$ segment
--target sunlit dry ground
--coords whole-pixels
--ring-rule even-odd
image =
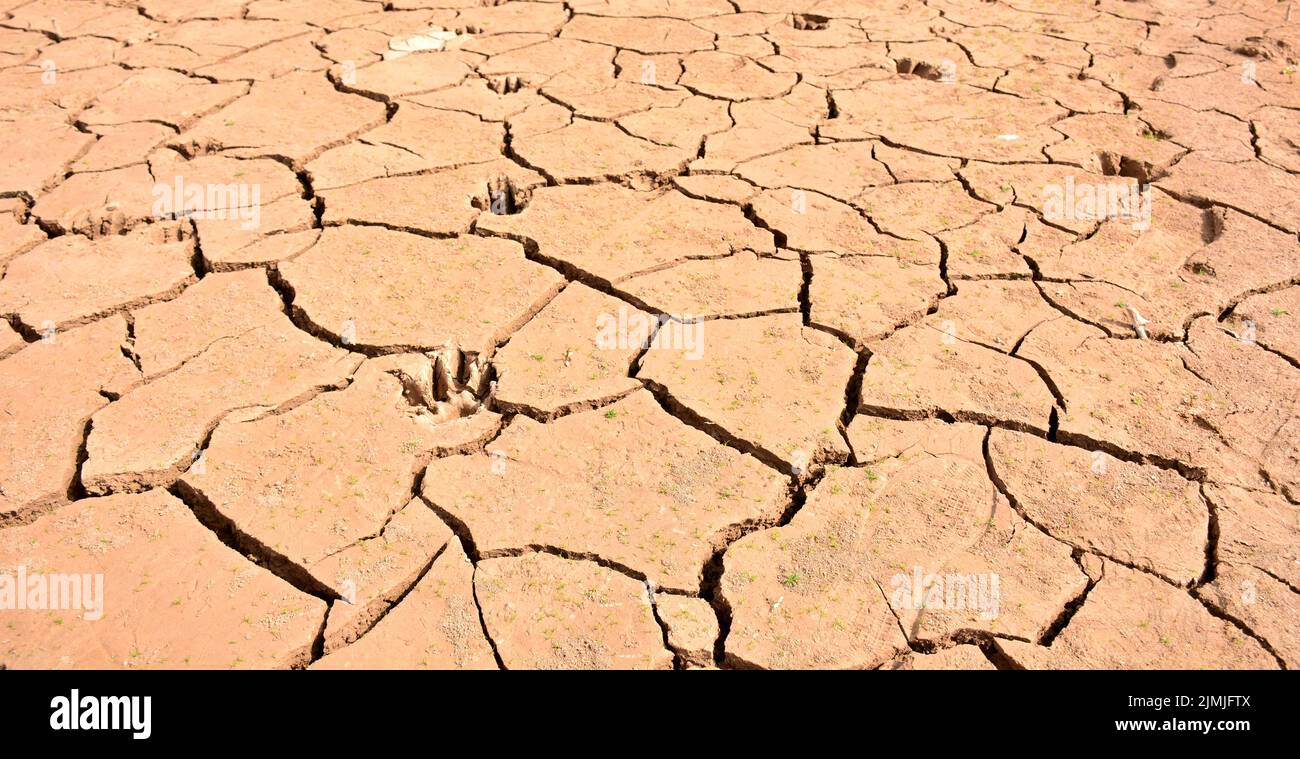
[[[1300,85],[1300,10],[1274,0],[840,0],[637,0],[483,3],[478,0],[151,0],[142,3],[0,0],[0,644],[0,667],[509,667],[1269,668],[1300,665]]]

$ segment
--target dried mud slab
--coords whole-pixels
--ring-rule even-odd
[[[33,57],[26,65],[10,67],[0,72],[0,107],[11,113],[20,113],[30,117],[30,127],[47,129],[55,135],[68,134],[60,127],[72,125],[67,120],[68,113],[76,113],[91,103],[97,95],[112,89],[130,76],[130,72],[116,65],[103,65],[71,70],[58,70],[59,60]],[[51,164],[34,161],[25,165],[46,166]],[[31,133],[15,126],[15,130],[20,134]],[[54,61],[54,68],[48,69],[50,59]],[[52,82],[49,76],[52,69],[54,78]],[[70,63],[64,59],[63,63],[66,67]]]
[[[846,339],[859,348],[886,336],[902,326],[920,319],[935,306],[948,289],[936,266],[913,264],[906,260],[883,256],[845,256],[809,255],[812,274],[809,296],[811,325],[828,330]]]
[[[352,601],[361,599],[354,578],[328,566],[328,561],[365,539],[383,535],[411,497],[419,470],[444,440],[431,409],[408,401],[398,362],[378,359],[363,366],[346,389],[323,393],[283,413],[236,412],[217,425],[203,453],[201,466],[196,463],[179,481],[179,489],[213,528],[233,530],[239,543],[251,552],[265,555],[286,574],[319,593],[349,597],[345,583],[353,579]],[[415,572],[441,544],[406,568],[407,574]],[[377,590],[365,587],[366,599]]]
[[[1105,219],[1141,212],[1142,202],[1129,200],[1130,204],[1088,202],[1090,191],[1094,200],[1103,190],[1107,199],[1114,196],[1122,200],[1133,199],[1140,191],[1138,179],[1125,176],[1111,176],[1063,164],[1031,163],[1002,164],[972,161],[957,172],[976,197],[1002,207],[1014,205],[1033,212],[1043,222],[1076,235],[1088,235]],[[1139,219],[1122,218],[1131,225]],[[1152,198],[1153,214],[1158,201]]]
[[[1046,634],[1067,604],[1086,588],[1086,578],[1071,558],[1071,548],[1027,523],[990,482],[982,451],[986,430],[975,425],[877,420],[857,416],[848,432],[856,451],[864,451],[873,443],[879,445],[868,467],[833,471],[817,488],[827,500],[865,503],[870,519],[867,545],[874,576],[885,592],[890,605],[910,640],[941,640],[972,631],[1035,640]]]
[[[652,84],[618,79],[600,79],[593,81],[588,77],[566,73],[549,80],[539,90],[543,95],[572,109],[574,116],[605,122],[646,112],[655,108],[676,109],[691,97],[687,92],[662,89]],[[648,69],[645,78],[652,82],[658,77]],[[658,144],[667,144],[661,141],[650,140]],[[677,147],[690,147],[687,145],[673,145]],[[698,135],[695,144],[699,142]]]
[[[1300,144],[1300,127],[1297,127],[1293,112],[1288,109],[1279,107],[1268,107],[1253,115],[1252,123],[1259,134],[1258,141],[1261,159],[1277,167],[1293,173],[1300,172],[1300,156],[1297,155],[1296,146]]]
[[[451,532],[422,500],[414,498],[391,516],[377,535],[363,538],[312,566],[312,575],[323,578],[327,586],[338,589],[340,597],[331,604],[324,636],[323,651],[327,654],[354,641],[369,630],[411,590],[453,538]]]
[[[713,665],[715,643],[719,635],[719,627],[716,613],[707,601],[703,599],[672,594],[658,593],[655,600],[657,618],[666,629],[668,645],[688,666],[709,667]]]
[[[1206,485],[1205,497],[1215,508],[1219,526],[1219,537],[1216,549],[1219,563],[1256,569],[1293,589],[1300,587],[1300,538],[1300,507],[1274,494],[1253,492],[1230,486]]]
[[[1202,157],[1228,162],[1250,161],[1256,157],[1250,124],[1226,114],[1215,111],[1204,111],[1156,100],[1144,99],[1141,105],[1139,116],[1153,128],[1153,134],[1157,139],[1162,136],[1194,151]]]
[[[1223,393],[1187,368],[1186,362],[1195,357],[1185,346],[1151,341],[1107,339],[1102,331],[1070,319],[1056,319],[1033,329],[1016,353],[1043,368],[1063,397],[1066,410],[1059,415],[1059,435],[1063,441],[1121,456],[1186,470],[1186,474],[1205,473],[1213,480],[1260,488],[1266,487],[1257,473],[1258,465],[1229,447],[1215,430],[1227,408]]]
[[[1159,185],[1174,194],[1195,200],[1214,203],[1238,210],[1295,234],[1300,228],[1300,176],[1267,165],[1261,162],[1228,163],[1193,154],[1179,162]]]
[[[146,306],[133,312],[133,349],[143,375],[151,379],[180,366],[219,341],[235,339],[259,327],[281,322],[283,305],[279,296],[268,283],[265,272],[257,269],[221,274],[210,274],[188,288],[173,300]]]
[[[478,57],[463,52],[447,50],[436,52],[426,52],[385,59],[372,65],[356,68],[351,73],[351,80],[344,83],[348,89],[389,99],[410,96],[459,84],[472,73],[472,66]]]
[[[540,82],[565,72],[597,78],[611,77],[613,73],[613,62],[616,52],[614,48],[564,37],[555,37],[492,56],[487,62],[478,66],[479,74],[489,77],[513,75],[526,82]]]
[[[326,206],[322,220],[326,225],[345,224],[373,224],[400,230],[442,236],[466,233],[484,208],[493,213],[503,214],[516,211],[520,198],[545,183],[540,174],[523,169],[505,158],[427,174],[383,177],[320,192]]]
[[[202,229],[204,222],[199,223],[204,255],[205,268],[211,271],[234,271],[246,268],[267,266],[292,259],[309,249],[319,240],[321,230],[308,228],[312,219],[310,208],[290,201],[269,204],[262,211],[275,211],[285,229],[282,233],[249,236],[235,225],[221,224],[222,232],[233,232],[228,247],[213,240],[211,230]]]
[[[831,139],[859,139],[876,136],[885,138],[888,142],[931,154],[1001,162],[1042,160],[1044,147],[1060,141],[1063,137],[1049,126],[1067,113],[1059,106],[983,90],[960,82],[949,84],[913,78],[868,82],[858,89],[837,93],[835,100],[841,115],[822,132]],[[928,119],[917,114],[942,114],[941,118]]]
[[[1253,326],[1256,343],[1286,358],[1294,364],[1300,364],[1300,287],[1291,287],[1277,291],[1253,295],[1241,301],[1234,306],[1228,322],[1240,336],[1245,337],[1248,330],[1247,323]]]
[[[798,478],[807,472],[810,464],[845,460],[849,452],[837,428],[845,386],[852,376],[857,355],[832,336],[803,326],[797,314],[738,320],[719,320],[686,324],[671,323],[659,329],[636,375],[667,394],[670,408],[680,409],[739,445],[767,462],[775,462]]]
[[[1032,365],[987,346],[964,340],[949,319],[940,319],[938,313],[871,345],[872,354],[861,380],[859,411],[871,415],[907,419],[936,417],[981,423],[999,422],[1031,430],[1047,431],[1056,401]]]
[[[620,116],[616,122],[618,126],[635,136],[658,144],[684,148],[698,148],[711,135],[726,131],[731,125],[728,102],[694,96],[685,99],[678,105],[664,105]]]
[[[28,576],[53,572],[81,575],[95,602],[82,595],[83,608],[60,611],[30,610],[6,613],[8,628],[0,647],[0,661],[8,668],[276,668],[305,665],[327,608],[323,600],[304,594],[227,547],[197,521],[185,505],[161,489],[146,493],[83,499],[31,524],[0,531],[0,566],[23,566]]]
[[[138,229],[128,234],[91,239],[73,233],[57,237],[12,260],[7,267],[0,285],[0,312],[14,314],[23,323],[34,329],[71,327],[115,312],[170,298],[196,279],[191,260],[194,249],[192,240],[169,239],[157,225]]]
[[[620,282],[617,289],[638,301],[648,304],[657,312],[686,319],[743,317],[783,311],[794,312],[799,311],[799,295],[802,284],[802,270],[798,261],[756,256],[752,251],[742,251],[724,258],[685,261],[672,267],[643,274]]]
[[[94,130],[100,138],[83,156],[70,166],[73,172],[102,171],[122,168],[143,162],[145,156],[176,134],[176,129],[160,124],[149,122],[145,123],[129,123],[113,126],[97,126]]]
[[[661,177],[678,173],[694,156],[694,151],[687,147],[666,147],[631,136],[609,123],[576,118],[570,124],[551,131],[522,136],[512,142],[512,148],[527,166],[537,169],[558,183],[585,183],[606,179],[618,179],[624,176],[645,177]]]
[[[0,192],[23,192],[34,195],[63,178],[66,167],[83,154],[96,141],[93,136],[81,132],[60,117],[48,116],[6,122],[4,134],[0,139],[0,151],[9,158],[0,169]],[[42,150],[29,150],[32,144],[42,144]]]
[[[47,338],[28,345],[0,363],[0,461],[0,525],[24,522],[64,501],[70,500],[78,493],[77,469],[88,418],[109,402],[104,392],[120,394],[140,377],[120,347],[127,338],[127,324],[121,316],[114,316],[75,330],[49,333]]]
[[[1300,664],[1300,635],[1294,623],[1300,613],[1300,595],[1296,589],[1253,567],[1245,567],[1227,563],[1218,565],[1217,575],[1212,582],[1197,589],[1196,595],[1210,606],[1242,624],[1290,669]]]
[[[5,358],[18,350],[26,344],[21,334],[16,331],[6,322],[0,322],[0,358]]]
[[[1124,101],[1118,93],[1106,87],[1098,80],[1079,78],[1077,70],[1053,63],[1047,63],[1037,69],[1020,68],[1011,70],[997,80],[997,90],[1013,94],[1024,98],[1049,97],[1064,108],[1081,113],[1123,114],[1124,110]]]
[[[122,62],[135,67],[152,66],[171,69],[192,71],[238,58],[251,51],[255,51],[309,32],[311,28],[302,24],[241,18],[241,8],[236,3],[225,0],[208,4],[190,0],[178,3],[176,8],[166,10],[160,2],[146,2],[146,12],[164,22],[183,22],[166,24],[141,44],[130,45],[122,53]]]
[[[452,537],[415,586],[359,640],[326,656],[311,666],[315,669],[497,669],[493,650],[483,631],[474,598],[474,568],[466,556],[459,540]]]
[[[960,453],[963,445],[970,442],[966,439],[975,426],[963,423],[952,423],[934,419],[911,421],[856,415],[846,429],[846,437],[853,448],[853,465],[870,465],[884,460],[926,451],[933,453]]]
[[[791,190],[768,190],[754,197],[750,203],[750,212],[760,225],[779,234],[778,243],[796,251],[887,256],[918,264],[938,265],[941,256],[938,246],[933,240],[915,241],[883,234],[857,209],[819,193],[795,189]]]
[[[717,51],[701,51],[691,53],[683,57],[683,73],[677,83],[690,90],[709,96],[735,101],[778,98],[790,92],[798,81],[798,75],[790,72],[774,72],[743,56]]]
[[[96,97],[94,102],[81,114],[80,121],[93,126],[118,125],[134,122],[160,122],[182,130],[198,119],[214,111],[248,92],[248,84],[241,82],[217,83],[165,69],[144,69],[134,74],[115,87]]]
[[[639,18],[651,16],[659,13],[669,17],[695,21],[696,26],[713,31],[719,31],[714,24],[708,23],[716,16],[728,16],[733,19],[734,7],[724,0],[704,0],[687,2],[683,0],[628,0],[621,2],[612,2],[608,0],[577,0],[571,5],[576,12],[595,16],[620,18],[627,17]],[[761,26],[754,31],[761,31]]]
[[[1083,41],[1073,41],[1025,29],[1004,29],[995,27],[979,29],[958,29],[951,37],[958,42],[974,46],[978,51],[972,55],[974,64],[978,66],[1002,68],[1012,68],[1038,62],[1044,59],[1080,68],[1087,64],[1091,57],[1087,52]],[[983,19],[984,24],[988,24],[988,19]]]
[[[818,488],[788,526],[753,533],[732,544],[724,554],[721,593],[732,613],[732,622],[724,649],[727,662],[733,666],[773,668],[872,668],[908,650],[907,641],[874,574],[867,548],[868,512],[864,499],[827,499]],[[832,470],[822,482],[841,476],[868,479],[861,470]]]
[[[512,80],[510,74],[490,79],[471,79],[457,86],[419,95],[411,96],[403,100],[447,112],[460,111],[474,115],[481,121],[504,122],[532,107],[547,103],[535,90],[524,88],[522,80]],[[519,88],[505,86],[508,81],[519,81]],[[527,39],[520,47],[528,47],[535,41]],[[428,114],[432,117],[438,114]]]
[[[149,153],[148,160],[150,171],[160,183],[175,185],[179,179],[183,192],[174,194],[174,207],[159,209],[176,216],[191,215],[198,221],[207,221],[210,215],[220,220],[230,220],[219,214],[224,211],[229,218],[236,216],[236,212],[257,204],[265,204],[292,197],[302,198],[304,189],[299,178],[291,168],[278,160],[267,158],[236,158],[217,153],[186,158],[172,150],[163,149]],[[194,186],[204,186],[205,193],[195,203],[187,196]],[[248,192],[232,192],[232,186],[249,186]],[[218,193],[208,189],[211,184],[220,186]],[[257,196],[251,195],[252,187],[257,187]]]
[[[223,154],[201,155],[185,161],[172,150],[160,150],[150,155],[149,170],[159,183],[154,188],[154,214],[166,217],[191,219],[198,234],[198,245],[202,253],[202,267],[206,270],[227,270],[280,260],[307,248],[304,238],[318,234],[312,227],[318,226],[310,193],[290,167],[274,159],[231,158]]]
[[[1187,153],[1187,149],[1151,131],[1150,127],[1136,117],[1116,114],[1084,114],[1070,117],[1054,124],[1053,128],[1068,137],[1065,141],[1048,147],[1045,152],[1054,162],[1078,165],[1092,172],[1108,174],[1107,169],[1118,168],[1121,173],[1144,181],[1159,178],[1179,158]]]
[[[938,236],[947,249],[946,267],[949,278],[953,280],[1008,279],[1031,279],[1032,271],[1029,261],[1056,253],[1063,245],[1074,240],[1075,236],[1044,224],[1024,209],[1006,206],[1001,211],[984,215],[972,224],[942,233]]]
[[[154,216],[154,200],[151,192],[154,182],[147,166],[142,163],[122,168],[105,171],[73,174],[52,190],[39,198],[32,209],[32,215],[49,226],[62,232],[73,232],[91,236],[116,235]]]
[[[1300,391],[1300,375],[1289,361],[1228,333],[1206,319],[1200,319],[1190,329],[1187,346],[1194,356],[1188,362],[1190,369],[1220,392],[1224,405],[1210,420],[1214,428],[1230,446],[1256,464],[1263,477],[1295,501],[1300,500]]]
[[[1111,458],[1104,453],[1054,444],[1031,435],[994,429],[988,442],[990,465],[998,481],[1028,519],[1055,538],[1130,566],[1160,575],[1175,584],[1189,585],[1205,572],[1210,513],[1196,483],[1184,479],[1175,472]]]
[[[606,285],[686,258],[722,257],[747,248],[761,254],[775,252],[770,232],[754,227],[737,208],[695,200],[673,190],[642,192],[607,184],[539,188],[533,193],[527,207],[516,215],[481,215],[476,228],[491,234],[529,241],[540,257],[579,278]],[[588,223],[593,219],[601,219],[601,224]]]
[[[649,54],[671,52],[685,52],[709,50],[713,47],[714,35],[706,30],[676,18],[619,18],[594,15],[577,15],[563,28],[562,38],[572,38],[615,46]],[[587,8],[580,8],[583,13],[589,12]]]
[[[522,35],[527,33],[545,35],[548,39],[558,33],[572,17],[563,6],[552,3],[503,3],[496,5],[487,5],[465,8],[458,13],[457,19],[477,29],[482,29],[485,37],[514,34]],[[420,0],[413,0],[411,5],[417,5]]]
[[[720,174],[689,174],[673,178],[673,185],[685,194],[692,198],[720,203],[729,203],[743,206],[745,202],[759,192],[758,188],[733,176]]]
[[[35,30],[67,37],[76,37],[84,35],[100,36],[125,42],[141,42],[156,28],[157,24],[133,9],[102,6],[72,2],[65,0],[47,0],[39,3],[29,3],[9,9],[7,23],[17,28]]]
[[[996,206],[972,198],[957,181],[942,182],[910,182],[869,189],[853,199],[853,204],[860,209],[884,231],[892,235],[909,239],[925,240],[927,234],[935,234],[973,223],[982,215],[994,211]]]
[[[509,240],[477,238],[437,239],[383,229],[348,225],[324,230],[317,244],[300,256],[280,266],[279,273],[292,292],[294,313],[311,324],[313,329],[339,342],[347,332],[352,345],[378,354],[455,347],[474,353],[486,353],[516,330],[559,291],[563,278],[557,273],[527,259],[521,246]]]
[[[1027,669],[1203,669],[1209,662],[1217,669],[1275,669],[1278,662],[1262,647],[1227,621],[1215,617],[1188,594],[1150,575],[1106,561],[1102,578],[1095,584],[1084,603],[1049,648],[1016,641],[1000,641],[996,643],[1012,661]]]
[[[16,214],[5,213],[0,215],[0,265],[16,256],[28,251],[45,241],[48,235],[35,223],[22,223]]]
[[[1056,256],[1034,257],[1043,276],[1054,281],[1042,283],[1043,291],[1061,308],[1116,335],[1127,337],[1135,333],[1125,307],[1134,306],[1147,321],[1147,335],[1161,339],[1181,339],[1192,319],[1205,314],[1218,315],[1244,294],[1294,280],[1300,272],[1296,262],[1297,244],[1295,238],[1230,209],[1204,210],[1165,197],[1153,198],[1148,228],[1129,220],[1113,219],[1102,223],[1097,232],[1085,240],[1065,246]]]
[[[997,669],[981,651],[978,647],[971,645],[958,645],[929,654],[912,654],[901,669],[924,670],[992,670]]]
[[[929,326],[937,326],[942,333],[956,339],[975,343],[1007,353],[1014,353],[1022,338],[1041,323],[1064,317],[1044,300],[1033,283],[1020,281],[988,280],[962,281],[957,287],[957,293],[940,301],[936,313],[925,321]]]
[[[305,34],[272,42],[213,64],[194,69],[197,76],[209,76],[221,81],[241,79],[264,81],[281,77],[294,72],[308,71],[324,73],[329,67],[330,61],[323,56],[315,44],[314,35]]]
[[[543,420],[568,412],[596,407],[640,388],[642,384],[629,376],[633,362],[649,341],[658,320],[620,300],[575,282],[564,290],[511,338],[493,357],[497,385],[493,400],[497,410],[522,413]]]
[[[961,160],[927,154],[878,142],[873,142],[873,156],[887,167],[895,182],[944,182],[954,178],[956,169],[961,166]]]
[[[763,188],[800,188],[817,192],[844,202],[849,202],[868,188],[891,184],[893,179],[887,166],[874,158],[873,142],[851,142],[797,146],[781,152],[741,163],[734,169],[734,174]]]
[[[38,52],[50,41],[47,36],[34,32],[21,31],[12,27],[6,27],[0,34],[0,39],[4,39],[4,54],[3,61],[7,67],[13,65],[21,64],[28,60]]]
[[[286,317],[226,341],[219,341],[176,370],[132,392],[93,416],[86,444],[88,458],[82,468],[82,481],[88,491],[97,494],[150,487],[169,482],[192,464],[198,447],[223,416],[238,409],[273,408],[345,383],[363,359],[330,346],[294,328]]]
[[[254,83],[248,94],[216,112],[201,119],[176,139],[178,146],[197,146],[206,151],[216,149],[237,157],[280,156],[302,166],[322,152],[384,122],[385,117],[383,104],[362,97],[339,92],[319,75],[304,72],[289,74],[278,79]]]
[[[671,669],[673,655],[663,647],[663,633],[655,621],[646,585],[589,561],[573,561],[541,552],[478,562],[473,583],[487,630],[506,669]]]
[[[665,413],[648,393],[639,391],[607,407],[566,416],[544,425],[520,416],[481,454],[440,458],[430,463],[422,482],[422,493],[438,512],[465,529],[480,557],[502,555],[529,546],[547,546],[571,555],[597,557],[650,579],[658,587],[691,593],[698,591],[703,565],[730,532],[741,525],[775,520],[788,504],[787,479],[751,457],[721,444]]]
[[[705,146],[704,155],[690,163],[691,172],[730,172],[741,162],[775,153],[799,145],[809,145],[815,142],[811,133],[812,123],[820,119],[801,108],[792,109],[781,101],[764,100],[731,104],[728,109],[733,124],[730,129],[709,134],[704,141]],[[824,110],[824,93],[818,92],[821,96]]]
[[[407,106],[398,110],[391,120],[361,134],[351,141],[328,150],[306,165],[316,191],[342,188],[372,179],[458,168],[470,164],[485,164],[499,153],[504,139],[503,125],[484,121],[473,114],[416,106]]]
[[[826,41],[823,30],[815,30],[810,34],[803,34],[804,38],[791,46],[775,42],[776,37],[770,32],[763,38],[773,41],[775,54],[758,60],[762,64],[778,71],[794,71],[800,73],[800,82],[785,99],[787,102],[806,88],[812,92],[823,91],[828,94],[824,119],[837,119],[841,115],[835,100],[837,92],[862,88],[870,83],[893,79],[900,74],[899,68],[905,68],[908,62],[891,60],[889,51],[898,43],[868,42],[855,36],[853,43],[838,48],[821,44]],[[926,70],[926,76],[937,75],[936,70]],[[830,24],[841,25],[849,22],[832,20]],[[821,138],[821,120],[816,131]],[[835,137],[848,141],[855,138]]]

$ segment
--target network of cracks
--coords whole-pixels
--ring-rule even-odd
[[[1277,2],[956,0],[649,0],[481,3],[476,0],[221,0],[115,3],[32,0],[0,8],[0,268],[0,667],[809,668],[1293,668],[1300,660],[1300,139],[1300,21]]]

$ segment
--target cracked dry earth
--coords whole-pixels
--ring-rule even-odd
[[[562,2],[303,0],[0,1],[0,635],[0,667],[587,668],[1296,668],[1300,661],[1300,10],[1272,0],[573,0]],[[102,575],[102,619],[79,608],[15,608],[14,576]],[[1051,187],[1148,188],[1149,214],[1056,212]]]

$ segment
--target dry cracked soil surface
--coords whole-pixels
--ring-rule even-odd
[[[0,0],[0,668],[1298,668],[1300,655],[1300,10],[1276,0],[195,0]]]

